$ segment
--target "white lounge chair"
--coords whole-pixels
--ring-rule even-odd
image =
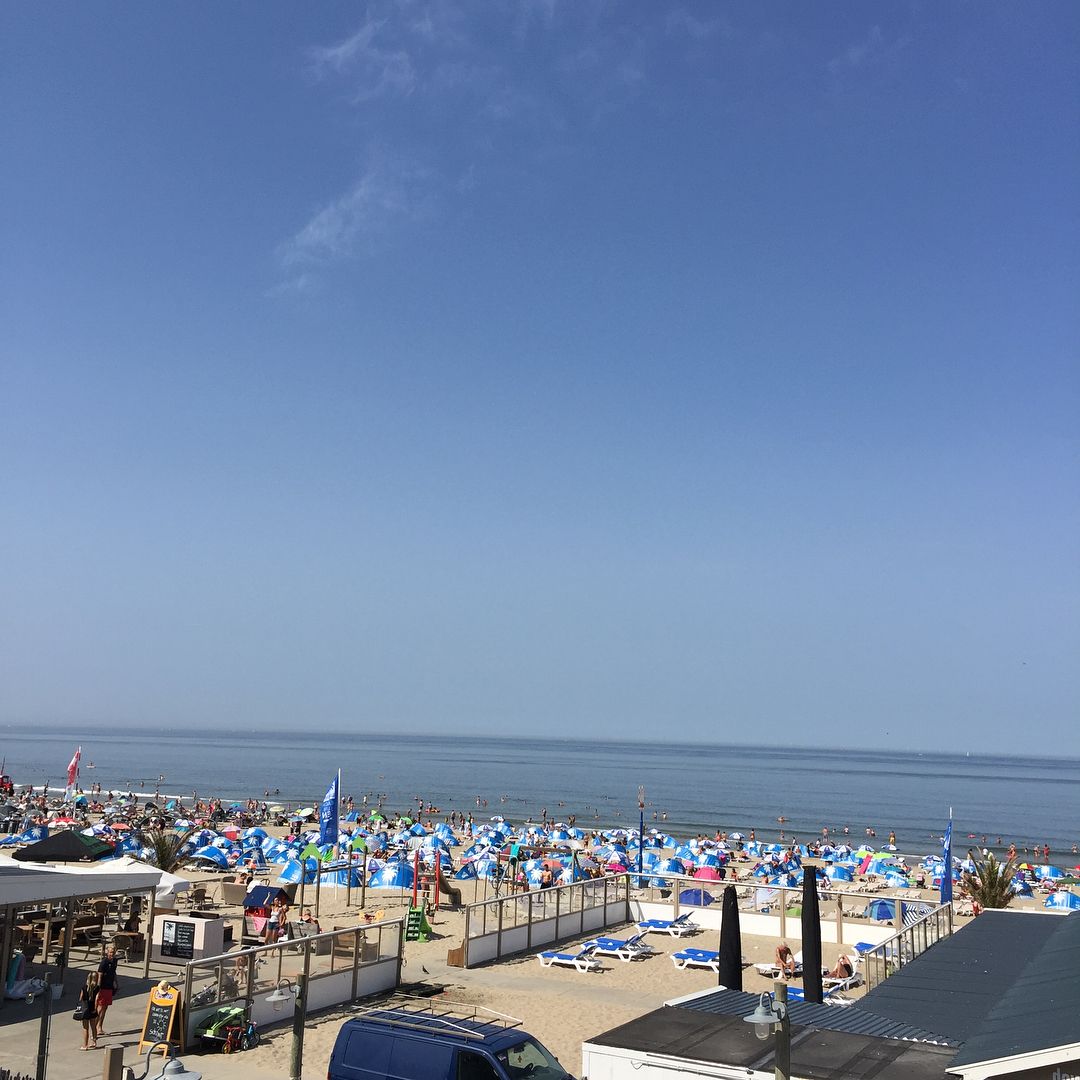
[[[713,950],[685,949],[672,954],[671,958],[674,965],[681,970],[686,970],[692,968],[705,968],[719,973],[719,952]]]
[[[654,955],[658,952],[644,941],[645,933],[641,932],[626,939],[621,939],[606,937],[601,937],[587,941],[583,944],[583,948],[591,948],[597,955],[610,956],[625,962],[647,958]]]
[[[644,920],[637,923],[638,929],[644,932],[666,933],[674,937],[679,937],[697,933],[701,928],[691,921],[691,913],[687,912],[673,920],[657,919]]]
[[[543,967],[563,966],[572,967],[578,971],[583,972],[604,970],[603,966],[593,954],[594,950],[590,947],[584,947],[577,953],[568,953],[551,950],[537,954],[537,958]]]

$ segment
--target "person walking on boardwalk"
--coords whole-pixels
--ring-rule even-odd
[[[96,970],[89,974],[83,987],[80,992],[76,1012],[77,1018],[82,1021],[83,1035],[81,1050],[85,1051],[97,1048],[97,1038],[98,1030],[97,1023],[98,974]]]

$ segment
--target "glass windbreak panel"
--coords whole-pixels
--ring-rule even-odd
[[[332,940],[331,938],[321,939],[317,938],[307,941],[308,955],[308,972],[310,978],[330,973],[334,970]]]
[[[401,925],[384,928],[379,939],[378,957],[383,960],[396,957],[399,950],[399,943],[401,932]]]
[[[568,1075],[552,1054],[541,1044],[532,1038],[526,1039],[506,1050],[500,1052],[495,1056],[506,1072],[510,1080],[564,1080]]]

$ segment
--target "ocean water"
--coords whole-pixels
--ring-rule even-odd
[[[389,810],[415,806],[417,795],[446,813],[455,808],[483,819],[500,814],[512,820],[540,819],[543,810],[563,821],[572,813],[581,827],[637,826],[637,786],[645,786],[646,824],[680,836],[755,828],[759,839],[816,837],[826,825],[834,837],[848,827],[851,840],[865,840],[867,827],[876,830],[876,846],[883,846],[891,829],[902,852],[940,851],[938,839],[954,807],[954,852],[982,843],[1050,844],[1053,861],[1074,866],[1071,849],[1080,837],[1080,760],[836,749],[571,740],[401,735],[256,733],[101,730],[55,727],[35,731],[0,726],[0,756],[18,784],[63,786],[66,767],[77,745],[83,748],[82,786],[191,797],[193,790],[230,799],[272,794],[270,801],[294,806],[319,802],[338,768],[342,770],[342,793],[382,799]]]

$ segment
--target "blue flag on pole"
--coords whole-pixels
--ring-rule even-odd
[[[951,815],[943,839],[943,852],[944,864],[940,887],[940,900],[942,904],[951,903],[953,898],[952,859],[951,852],[952,830],[952,820]]]
[[[340,774],[333,780],[320,807],[319,813],[320,829],[320,844],[337,844],[339,834],[339,784]]]

